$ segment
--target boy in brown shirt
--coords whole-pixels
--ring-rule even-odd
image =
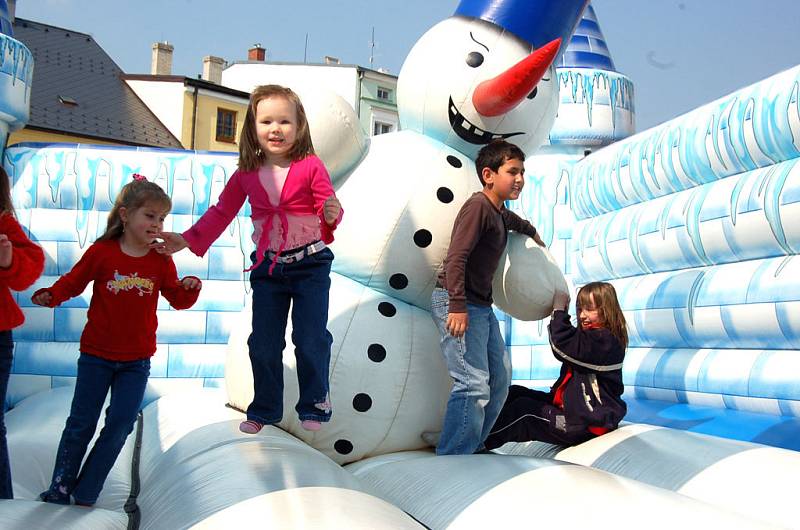
[[[524,153],[515,145],[503,140],[497,140],[480,149],[475,165],[484,190],[474,194],[465,202],[455,220],[447,256],[443,263],[432,297],[432,315],[442,337],[441,346],[453,383],[436,454],[471,454],[481,448],[504,403],[510,382],[510,361],[492,306],[492,279],[507,242],[507,231],[512,230],[530,236],[539,246],[545,246],[532,225],[504,207],[504,201],[517,199],[524,185]]]

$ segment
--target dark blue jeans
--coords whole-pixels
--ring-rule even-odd
[[[295,263],[277,263],[271,276],[268,272],[271,260],[265,259],[259,267],[251,272],[250,279],[253,299],[252,330],[248,343],[254,379],[254,398],[247,410],[247,418],[264,424],[274,424],[282,421],[283,407],[283,372],[282,353],[286,346],[285,334],[290,303],[292,310],[292,340],[294,344],[299,388],[299,400],[295,408],[301,420],[329,421],[331,416],[329,397],[329,364],[333,338],[327,329],[331,264],[334,256],[330,249],[326,248]]]
[[[76,385],[70,413],[58,447],[50,491],[56,498],[71,494],[77,503],[91,505],[95,503],[106,479],[135,423],[142,401],[150,369],[150,359],[123,362],[111,361],[87,354],[80,353]],[[106,410],[105,423],[82,468],[81,463],[95,431],[104,402],[110,388],[111,393],[110,404]]]
[[[0,332],[0,499],[13,499],[13,493],[10,463],[7,445],[6,433],[6,429],[4,421],[5,401],[13,356],[13,347],[12,332],[8,330]]]

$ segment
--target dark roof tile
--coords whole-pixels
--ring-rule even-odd
[[[180,143],[137,96],[121,77],[124,73],[95,41],[90,35],[18,18],[14,22],[14,37],[25,44],[34,55],[34,70],[31,94],[30,126],[42,129],[48,129],[70,134],[95,137],[136,145],[182,148]],[[58,100],[60,95],[76,100],[78,106],[66,105]]]

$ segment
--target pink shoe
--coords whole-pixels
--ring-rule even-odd
[[[319,431],[322,427],[322,423],[318,421],[314,420],[304,420],[300,423],[302,428],[308,431]]]
[[[253,420],[245,420],[240,423],[239,428],[240,431],[247,434],[256,434],[263,428],[263,424]]]

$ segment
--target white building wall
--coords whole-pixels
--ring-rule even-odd
[[[390,111],[376,107],[371,108],[370,130],[369,133],[371,137],[375,132],[375,123],[377,122],[391,126],[391,130],[386,132],[394,132],[399,130],[399,118],[397,112]]]
[[[163,81],[125,80],[128,84],[145,104],[158,118],[177,139],[182,139],[183,103],[184,86],[183,82]]]
[[[255,86],[265,84],[279,84],[290,87],[297,92],[302,92],[314,87],[322,87],[335,93],[345,99],[352,107],[356,109],[356,103],[359,81],[356,67],[344,66],[310,65],[297,64],[241,63],[232,65],[223,71],[221,85],[250,93]]]

